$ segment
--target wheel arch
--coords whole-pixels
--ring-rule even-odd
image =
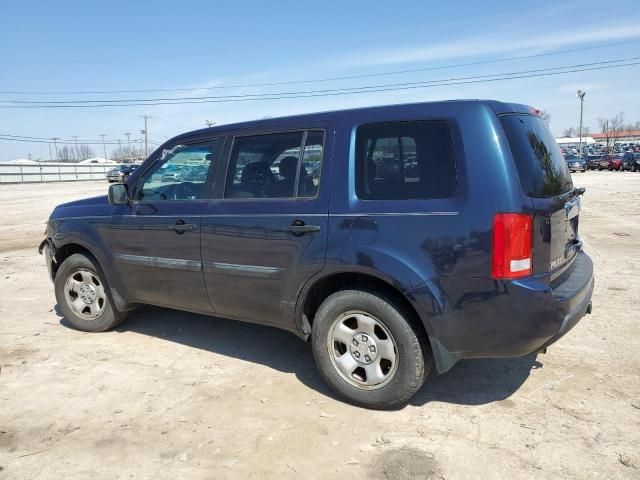
[[[102,268],[94,253],[88,247],[77,242],[72,242],[74,241],[57,246],[55,252],[55,261],[52,266],[52,270],[54,279],[61,264],[73,254],[82,254],[89,257],[97,263]]]
[[[375,272],[355,270],[324,272],[324,274],[313,279],[304,286],[299,296],[296,309],[296,315],[302,331],[308,336],[315,315],[320,305],[328,296],[337,291],[347,289],[364,289],[382,293],[400,307],[413,319],[430,339],[432,334],[429,319],[430,312],[423,311],[419,302],[412,292],[405,291],[390,279],[382,276]]]
[[[101,254],[100,246],[86,241],[81,237],[73,235],[64,236],[63,240],[59,240],[55,235],[53,241],[55,250],[54,261],[52,261],[52,279],[55,280],[56,274],[58,269],[63,262],[73,254],[82,254],[94,261],[104,277],[109,287],[109,292],[114,302],[116,309],[121,312],[133,309],[133,305],[128,302],[122,294],[124,290],[119,276],[110,268],[109,259],[105,254]]]

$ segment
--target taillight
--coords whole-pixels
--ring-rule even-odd
[[[514,279],[532,275],[532,241],[533,217],[525,214],[511,213],[499,213],[494,215],[493,222],[493,228],[492,277],[498,279]]]

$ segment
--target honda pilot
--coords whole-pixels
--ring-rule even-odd
[[[203,129],[178,136],[162,145],[123,183],[111,184],[107,195],[58,205],[51,215],[40,250],[45,255],[60,310],[71,325],[87,332],[107,331],[119,324],[137,305],[146,304],[284,328],[310,343],[319,371],[330,387],[352,403],[373,408],[396,408],[408,402],[425,381],[431,369],[445,373],[461,359],[520,356],[544,350],[568,332],[590,310],[594,284],[593,267],[578,234],[582,189],[574,187],[564,158],[539,111],[526,106],[489,101],[454,101],[374,107],[269,119]],[[205,173],[197,177],[173,173],[197,170]]]

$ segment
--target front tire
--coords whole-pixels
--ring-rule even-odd
[[[390,409],[404,406],[423,384],[430,370],[432,357],[427,338],[422,329],[408,312],[380,293],[357,290],[344,290],[335,293],[326,298],[320,307],[313,322],[312,343],[315,361],[323,378],[333,390],[352,403],[369,408]]]
[[[103,273],[93,258],[80,254],[73,254],[63,261],[56,273],[54,283],[56,299],[65,317],[75,329],[90,332],[102,332],[113,328],[122,322],[126,317],[126,313],[117,311],[114,307],[110,292]]]

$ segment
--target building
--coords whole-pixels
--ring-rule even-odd
[[[563,147],[571,147],[578,148],[580,143],[580,137],[562,137],[560,138],[556,138],[556,142]],[[582,142],[583,146],[591,145],[597,141],[593,138],[593,134],[588,136],[582,136]]]
[[[615,138],[615,143],[640,143],[640,130],[631,130],[627,131],[622,131],[609,138]],[[595,133],[590,135],[595,141],[605,143],[606,141],[606,135],[602,133]]]

